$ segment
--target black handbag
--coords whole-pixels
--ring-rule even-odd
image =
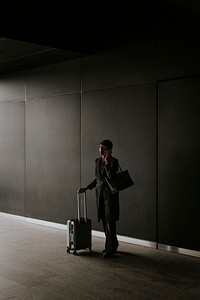
[[[119,164],[118,167],[119,170],[115,177],[111,180],[107,178],[105,178],[106,181],[111,193],[113,194],[114,193],[121,191],[130,187],[134,184],[134,183],[130,175],[128,170],[124,170],[124,172],[121,168]]]

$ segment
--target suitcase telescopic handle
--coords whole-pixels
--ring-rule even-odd
[[[80,198],[81,200],[81,194],[83,194],[83,216],[85,220],[86,223],[87,221],[87,211],[86,196],[86,192],[80,193],[78,190],[77,192],[77,200],[78,216],[78,220],[80,223],[81,217],[81,205],[80,200],[81,202]]]

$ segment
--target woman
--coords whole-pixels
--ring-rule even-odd
[[[112,142],[109,140],[103,140],[100,144],[99,149],[100,157],[95,160],[95,179],[85,188],[80,188],[79,192],[86,192],[87,189],[91,190],[95,187],[96,194],[96,198],[98,217],[98,221],[102,221],[106,238],[105,248],[102,252],[104,258],[113,257],[115,252],[116,252],[119,244],[118,243],[116,232],[116,221],[119,220],[119,193],[117,192],[113,194],[110,191],[105,179],[112,180],[115,176],[118,170],[118,160],[111,155],[113,146]]]

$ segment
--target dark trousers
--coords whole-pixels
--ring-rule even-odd
[[[105,234],[106,238],[105,245],[105,250],[111,252],[116,252],[119,244],[118,243],[116,232],[116,221],[110,221],[102,220]]]

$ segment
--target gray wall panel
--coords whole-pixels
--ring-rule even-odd
[[[158,62],[159,60],[158,69],[159,79],[161,80],[166,79],[184,77],[189,76],[200,75],[200,54],[199,35],[195,37],[193,36],[185,36],[181,35],[171,36],[171,38],[167,37],[160,38],[158,44]]]
[[[83,59],[82,75],[83,81],[83,91],[92,90],[129,85],[148,82],[156,80],[156,54],[155,45],[154,41],[150,40],[140,40],[133,43],[128,43],[118,47],[112,48],[101,54],[90,57]]]
[[[161,83],[159,88],[160,102],[159,106],[160,110],[159,149],[159,201],[158,222],[159,242],[163,244],[172,245],[178,247],[196,250],[200,250],[200,240],[199,236],[200,220],[199,216],[200,206],[200,180],[200,141],[199,137],[200,119],[200,104],[199,100],[200,96],[200,79],[187,79]]]
[[[63,223],[66,223],[66,220],[75,216],[76,212],[76,192],[80,184],[80,94],[69,95],[53,97],[30,101],[27,101],[27,199],[26,212],[27,216],[47,220]]]
[[[24,77],[23,73],[18,73],[14,74],[6,76],[5,77],[0,79],[0,102],[15,100],[24,100],[25,98],[25,84]]]
[[[83,94],[82,129],[82,186],[87,185],[94,177],[94,160],[99,156],[98,149],[101,140],[107,138],[112,140],[114,144],[113,155],[118,158],[123,169],[128,168],[135,182],[133,187],[120,193],[121,213],[120,220],[118,223],[118,233],[124,235],[149,240],[155,241],[156,237],[156,86],[153,84],[131,87],[127,87],[103,91],[89,92]],[[95,202],[94,191],[88,192],[88,206],[94,225],[94,229],[102,230],[101,224],[97,224],[97,218]]]
[[[32,98],[43,97],[51,95],[57,95],[73,92],[80,91],[80,60],[74,60],[72,61],[64,62],[30,70],[26,72],[26,95],[27,99]]]
[[[25,170],[24,159],[25,155],[24,148],[25,150],[24,137],[24,102],[7,102],[3,103],[0,103],[0,211],[7,212],[20,215],[24,215],[25,206],[24,197],[24,190]]]

